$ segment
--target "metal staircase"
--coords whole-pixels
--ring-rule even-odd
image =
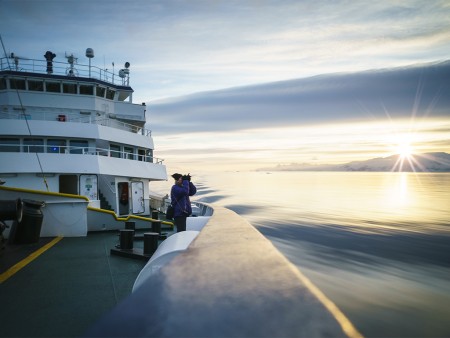
[[[100,207],[101,209],[110,210],[114,211],[112,207],[108,201],[106,199],[102,192],[99,189],[99,193]]]

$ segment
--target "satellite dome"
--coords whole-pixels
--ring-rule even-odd
[[[86,51],[86,57],[91,58],[95,57],[94,56],[94,50],[91,48],[87,48]]]

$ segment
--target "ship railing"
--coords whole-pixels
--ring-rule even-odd
[[[40,120],[45,121],[73,122],[76,123],[84,123],[100,125],[135,133],[150,137],[152,132],[148,129],[128,123],[117,120],[118,119],[102,116],[98,117],[95,112],[83,113],[82,117],[79,113],[66,113],[62,114],[53,112],[34,112],[33,114],[29,114],[21,112],[14,113],[6,112],[0,112],[0,119]]]
[[[115,150],[93,147],[66,146],[46,145],[42,144],[26,145],[18,143],[0,143],[0,152],[7,153],[19,152],[28,153],[41,153],[64,154],[93,155],[110,157],[129,160],[133,160],[143,162],[147,162],[157,164],[163,164],[164,159],[157,158],[150,155],[141,154],[119,150]]]
[[[128,79],[128,75],[124,75],[123,69],[116,69],[120,72],[115,73],[115,67],[112,63],[110,68],[100,68],[95,66],[77,63],[78,58],[74,57],[73,59],[73,63],[57,61],[52,61],[51,73],[49,71],[46,59],[32,59],[21,57],[2,57],[0,60],[0,70],[4,71],[8,70],[12,71],[27,72],[41,74],[64,75],[62,76],[78,77],[91,78],[118,85],[129,86]],[[70,55],[65,56],[69,61]]]

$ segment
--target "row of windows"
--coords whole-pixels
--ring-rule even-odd
[[[69,140],[63,139],[59,139],[25,138],[21,139],[15,138],[0,138],[0,152],[5,152],[54,153],[87,154],[100,155],[105,156],[150,162],[153,162],[153,151],[150,149],[147,150],[124,145],[114,144],[110,144],[109,149],[101,149],[90,147],[87,140],[81,140],[73,139]]]
[[[114,99],[115,92],[113,89],[87,84],[81,84],[70,82],[60,82],[48,80],[35,80],[20,78],[11,78],[9,81],[9,88],[15,90],[23,90],[58,93],[90,95],[95,95],[98,97],[106,98],[112,100]],[[4,90],[8,88],[8,79],[4,78],[0,78],[0,90]]]
[[[64,139],[51,139],[29,138],[25,138],[21,140],[14,138],[0,138],[0,152],[36,152],[40,153],[44,152],[51,153],[66,153],[68,149],[72,153],[82,153],[83,148],[88,148],[88,141],[84,140],[71,140],[67,141]]]
[[[137,150],[132,147],[127,146],[123,146],[116,144],[110,144],[110,156],[112,157],[130,159],[137,159],[140,161],[145,161],[152,162],[153,153],[151,149],[146,150],[142,149],[137,149]]]

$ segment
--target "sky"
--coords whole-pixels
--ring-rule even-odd
[[[86,63],[85,48],[94,48],[93,64],[105,68],[130,62],[130,85],[134,88],[133,101],[147,103],[149,125],[155,141],[155,157],[164,158],[169,171],[195,172],[208,171],[250,170],[291,163],[331,164],[391,155],[407,148],[413,152],[450,151],[450,89],[448,85],[450,52],[450,1],[307,1],[293,0],[261,1],[168,0],[164,1],[66,0],[0,0],[0,33],[7,53],[38,59],[49,49],[57,55],[56,60],[64,61],[64,53],[75,53],[81,63]]]

